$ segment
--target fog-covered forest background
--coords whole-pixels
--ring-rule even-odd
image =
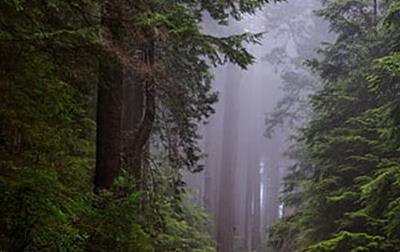
[[[267,250],[266,241],[266,230],[285,215],[289,215],[293,210],[283,204],[280,200],[283,188],[283,178],[288,174],[288,169],[295,161],[290,158],[291,149],[295,143],[293,137],[297,136],[297,129],[305,124],[309,115],[308,96],[318,88],[318,81],[304,64],[306,59],[318,57],[316,50],[322,43],[332,41],[335,36],[329,32],[328,24],[322,18],[316,17],[314,12],[322,7],[319,1],[309,0],[271,5],[252,16],[247,16],[239,22],[230,22],[228,31],[215,29],[216,23],[205,23],[206,32],[222,35],[227,32],[233,34],[248,32],[265,32],[261,43],[247,46],[249,50],[256,58],[256,62],[243,72],[233,64],[214,69],[215,79],[212,87],[219,92],[219,101],[216,106],[216,112],[201,130],[204,135],[202,145],[207,156],[205,160],[205,171],[201,174],[189,174],[186,181],[194,194],[194,201],[203,206],[212,214],[214,222],[214,233],[219,243],[230,243],[223,251],[233,251],[234,247],[240,251]]]

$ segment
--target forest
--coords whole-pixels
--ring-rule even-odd
[[[0,0],[0,252],[332,252],[400,252],[400,0]]]

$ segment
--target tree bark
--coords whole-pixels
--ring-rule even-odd
[[[122,137],[121,130],[122,124],[123,92],[123,65],[120,60],[117,52],[106,49],[104,54],[100,63],[100,71],[97,102],[97,121],[96,144],[96,168],[94,182],[96,189],[108,189],[112,186],[114,179],[119,173],[121,162],[121,152],[122,154],[121,143]],[[116,1],[105,1],[102,11],[102,24],[104,28],[102,39],[105,47],[118,45],[122,38],[121,28],[122,24],[119,17],[121,10],[121,5]]]
[[[222,71],[216,77],[214,84],[214,89],[220,93],[221,98],[220,102],[215,105],[216,115],[222,115],[220,116],[215,116],[211,119],[210,123],[206,125],[206,153],[207,155],[205,175],[205,188],[204,203],[205,207],[212,216],[215,224],[219,223],[218,222],[219,188],[222,160],[222,149],[223,129],[224,99],[224,88],[226,73]],[[217,225],[213,225],[213,235],[216,240],[217,238]]]
[[[150,77],[146,76],[138,77],[142,74],[137,74],[132,70],[126,74],[128,77],[125,85],[124,112],[124,129],[123,158],[123,165],[134,177],[137,183],[143,185],[145,184],[144,165],[143,161],[144,155],[148,150],[147,145],[150,138],[155,117],[155,97],[156,93]],[[142,53],[141,64],[145,64],[148,69],[150,69],[154,63],[154,46],[151,38],[150,37],[142,47]]]
[[[239,92],[240,77],[238,74],[239,70],[235,69],[233,65],[228,65],[228,76],[226,86],[225,99],[223,143],[222,163],[220,176],[219,191],[219,196],[217,232],[218,252],[232,252],[234,245],[234,238],[236,229],[235,224],[235,186],[234,182],[237,165],[238,143],[238,136]]]
[[[109,0],[104,2],[102,12],[102,24],[104,29],[101,36],[105,51],[100,68],[100,78],[98,90],[97,119],[97,140],[95,186],[99,189],[110,189],[115,178],[123,168],[135,177],[138,184],[144,184],[143,167],[143,157],[150,137],[155,116],[155,89],[152,83],[151,68],[154,63],[154,40],[151,33],[145,34],[139,41],[135,36],[135,21],[131,20],[137,10],[131,6],[127,6],[128,2],[121,0]],[[144,73],[137,69],[147,69]],[[137,55],[138,50],[142,55]]]

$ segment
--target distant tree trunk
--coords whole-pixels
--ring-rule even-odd
[[[268,198],[269,188],[268,190],[269,180],[269,171],[267,171],[267,168],[265,164],[265,158],[264,160],[264,169],[262,178],[263,190],[263,202],[261,210],[262,222],[262,228],[265,230],[268,226],[268,214],[267,210],[269,206]]]
[[[213,205],[213,178],[213,170],[211,169],[215,168],[209,164],[213,163],[210,161],[210,157],[209,154],[206,161],[205,180],[205,191],[203,201],[205,209],[210,213],[213,213],[214,208]],[[206,149],[207,153],[210,149],[209,144],[209,134],[207,134],[206,141]]]
[[[259,165],[258,160],[256,155],[254,162],[254,165],[253,170],[254,168],[253,176],[254,176],[252,181],[254,189],[253,190],[253,215],[252,222],[253,220],[252,229],[252,250],[258,250],[260,247],[261,243],[260,224],[261,220],[260,213],[260,182]]]
[[[235,224],[237,232],[237,239],[236,243],[238,246],[238,248],[245,248],[246,217],[246,210],[247,206],[246,202],[247,198],[246,196],[247,192],[246,185],[247,187],[247,164],[246,166],[247,159],[245,158],[247,149],[247,145],[244,143],[247,136],[242,128],[240,133],[238,156],[238,166],[239,166],[235,175]],[[240,122],[246,122],[241,115]],[[241,102],[241,112],[244,106]]]
[[[250,142],[247,147],[248,152],[247,156],[247,160],[246,199],[246,211],[245,216],[246,220],[245,224],[246,228],[245,237],[245,246],[246,252],[251,252],[258,249],[261,243],[260,224],[261,219],[260,218],[261,213],[260,212],[260,190],[259,157],[259,147],[255,132],[257,132],[254,127],[250,127],[254,130],[249,133]]]
[[[219,142],[220,142],[222,138],[220,134],[221,133],[218,127],[218,122],[216,117],[211,124],[207,125],[206,145],[207,155],[205,175],[205,184],[204,205],[210,214],[216,213],[217,200],[218,198],[217,188],[219,181],[219,168],[221,163],[220,156],[220,150],[221,146]]]
[[[205,139],[207,159],[206,160],[204,203],[205,207],[212,216],[215,224],[218,224],[218,214],[219,192],[220,173],[222,162],[222,149],[223,129],[224,97],[225,71],[221,71],[216,77],[214,84],[214,89],[220,93],[221,99],[219,103],[217,103],[215,107],[216,111],[216,115],[222,115],[220,116],[213,116],[212,120],[206,126],[206,135]],[[217,238],[217,226],[218,225],[213,225],[213,234],[216,240]]]
[[[234,238],[236,230],[235,223],[235,186],[234,182],[237,163],[238,146],[239,100],[239,91],[240,77],[238,73],[239,71],[232,65],[228,65],[228,76],[226,86],[225,99],[223,143],[222,163],[220,175],[219,192],[219,200],[217,224],[217,232],[218,252],[232,252],[234,245]]]
[[[123,94],[123,65],[118,57],[118,53],[109,49],[111,47],[119,46],[122,38],[122,23],[119,16],[120,15],[122,6],[116,1],[105,1],[102,11],[102,24],[104,28],[102,36],[103,42],[108,49],[100,64],[100,73],[98,89],[97,108],[96,157],[96,169],[94,183],[96,188],[101,189],[109,189],[119,172],[121,163],[121,155],[122,151],[121,147],[122,136],[121,132],[122,122]]]
[[[269,178],[267,185],[267,199],[268,205],[266,210],[267,212],[267,226],[269,227],[277,221],[279,217],[279,189],[280,185],[279,166],[279,148],[277,143],[275,139],[274,140],[276,149],[271,152],[271,156],[269,161],[266,166]]]
[[[253,216],[252,210],[253,192],[253,188],[251,178],[252,178],[251,169],[252,163],[250,158],[248,158],[247,160],[247,164],[246,185],[246,190],[245,211],[245,232],[244,236],[245,252],[251,252],[252,250],[252,226],[253,220],[252,222]]]

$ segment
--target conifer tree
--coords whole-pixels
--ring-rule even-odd
[[[288,178],[288,184],[294,193],[286,199],[288,204],[296,195],[298,204],[296,213],[279,222],[271,231],[270,243],[281,249],[290,242],[297,251],[396,251],[399,245],[396,230],[392,224],[399,220],[395,213],[399,196],[395,189],[398,178],[394,171],[398,165],[399,147],[396,140],[399,124],[394,118],[398,99],[395,91],[398,75],[395,58],[398,48],[397,36],[398,1],[323,1],[325,7],[318,13],[329,21],[331,29],[339,35],[336,42],[321,49],[322,60],[308,61],[322,79],[321,88],[311,99],[313,111],[312,119],[302,131],[302,139],[299,145],[305,156],[306,165],[300,170],[295,170]]]

